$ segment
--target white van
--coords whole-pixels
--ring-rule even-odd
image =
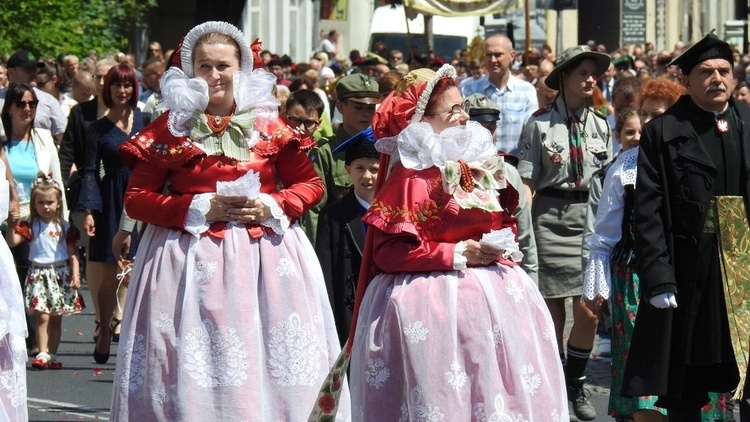
[[[383,42],[388,50],[397,49],[404,53],[404,59],[407,63],[410,59],[409,43],[407,32],[411,33],[412,46],[424,55],[424,20],[422,14],[417,14],[415,19],[408,21],[408,30],[404,7],[400,5],[394,8],[390,6],[382,6],[375,9],[371,23],[368,50],[373,52],[375,43]],[[432,24],[433,42],[432,49],[436,55],[449,62],[453,57],[456,51],[466,48],[473,38],[477,35],[483,36],[483,30],[479,24],[479,17],[451,17],[435,16],[431,18]]]

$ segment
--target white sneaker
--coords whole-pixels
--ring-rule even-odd
[[[597,336],[597,339],[595,343],[594,347],[592,351],[592,355],[596,358],[611,358],[612,354],[611,353],[611,341],[609,338],[605,338]]]

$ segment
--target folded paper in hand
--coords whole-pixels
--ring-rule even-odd
[[[216,185],[216,194],[224,196],[242,196],[251,199],[258,198],[261,186],[259,172],[258,174],[251,170],[249,172],[233,181],[218,181]]]
[[[491,232],[483,234],[479,244],[503,250],[502,258],[510,259],[514,262],[521,262],[524,255],[519,249],[518,243],[515,240],[515,236],[510,228],[504,228],[500,230],[492,230]]]

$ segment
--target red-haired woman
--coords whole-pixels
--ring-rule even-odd
[[[130,176],[130,171],[119,156],[118,149],[121,144],[144,127],[148,123],[146,118],[137,107],[138,95],[138,84],[134,70],[126,64],[120,64],[111,68],[105,76],[102,94],[104,102],[109,109],[103,117],[90,125],[86,134],[87,149],[84,167],[80,170],[82,181],[77,207],[84,212],[83,228],[86,235],[90,236],[89,261],[102,262],[101,285],[94,301],[98,301],[99,313],[102,323],[94,354],[97,363],[105,363],[109,355],[109,347],[112,330],[109,321],[115,308],[117,284],[116,279],[117,259],[112,250],[113,239],[118,232],[119,222],[123,212],[123,198]],[[129,251],[125,251],[126,257],[131,259],[138,241],[134,237]],[[120,321],[114,320],[115,325]]]

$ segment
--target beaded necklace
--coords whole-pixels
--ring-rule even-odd
[[[207,112],[205,113],[207,117],[207,124],[210,130],[215,134],[219,136],[223,135],[227,128],[229,123],[234,115],[236,104],[237,103],[233,103],[232,109],[228,115],[224,116],[216,116],[212,115]]]

